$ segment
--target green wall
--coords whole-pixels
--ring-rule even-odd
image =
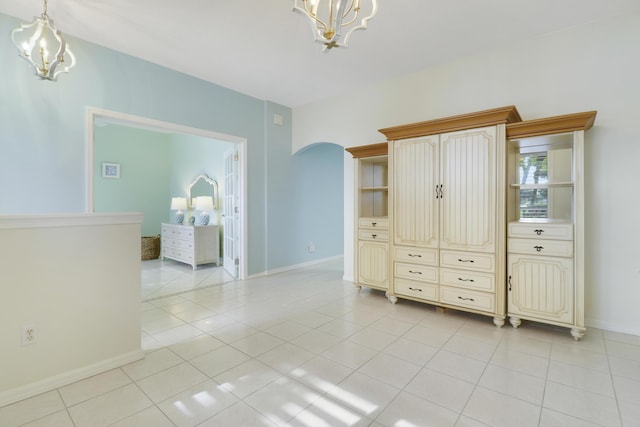
[[[160,234],[160,223],[173,221],[170,202],[172,197],[187,197],[190,183],[198,176],[204,173],[221,184],[224,177],[223,155],[225,150],[231,147],[231,143],[191,135],[171,134],[113,124],[94,127],[94,204],[96,212],[119,212],[134,211],[143,212],[142,235],[151,236]],[[102,166],[104,162],[120,164],[120,179],[106,178],[102,176]],[[212,221],[219,223],[219,210],[212,214]]]

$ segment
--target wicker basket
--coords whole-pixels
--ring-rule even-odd
[[[160,241],[161,243],[160,235],[156,236],[146,237],[141,237],[141,260],[148,260],[157,259],[160,254]]]

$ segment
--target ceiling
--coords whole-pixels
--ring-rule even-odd
[[[349,48],[340,48],[324,53],[320,44],[314,44],[309,24],[303,16],[292,12],[293,0],[49,0],[48,13],[62,32],[217,84],[260,99],[268,100],[293,108],[339,94],[350,89],[390,79],[463,57],[485,52],[568,27],[640,11],[640,0],[380,0],[378,15],[370,21],[368,29],[353,33]],[[42,0],[0,0],[0,12],[27,21],[42,13]],[[78,63],[89,59],[77,57]]]

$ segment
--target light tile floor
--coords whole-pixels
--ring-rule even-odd
[[[404,427],[427,426],[640,426],[640,337],[589,328],[584,340],[576,343],[566,331],[525,322],[520,329],[494,327],[490,318],[451,311],[440,313],[430,306],[401,300],[392,306],[381,292],[364,289],[358,294],[351,283],[343,282],[340,261],[272,276],[208,286],[142,303],[142,324],[145,359],[0,409],[0,426],[233,426],[387,426]],[[195,277],[199,272],[184,272]]]

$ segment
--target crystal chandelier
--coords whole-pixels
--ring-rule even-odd
[[[316,42],[323,43],[325,52],[336,47],[346,47],[350,36],[354,31],[366,28],[369,20],[376,15],[378,7],[378,0],[332,0],[294,0],[294,6],[293,11],[304,15],[309,18]],[[366,3],[367,7],[362,9],[361,3]]]
[[[67,73],[75,64],[75,58],[61,34],[47,14],[47,0],[44,0],[44,7],[42,15],[34,18],[33,22],[26,24],[22,24],[11,32],[12,41],[19,51],[21,57],[28,61],[33,68],[36,76],[43,80],[49,80],[54,81],[60,73]]]

